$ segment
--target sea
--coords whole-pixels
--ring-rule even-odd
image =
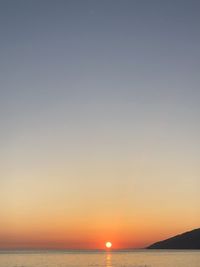
[[[200,250],[134,250],[130,251],[112,251],[108,252],[98,251],[0,251],[0,267],[101,267],[163,267],[200,267]]]

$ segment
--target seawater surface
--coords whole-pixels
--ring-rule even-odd
[[[200,267],[200,251],[196,250],[187,250],[183,251],[169,250],[136,250],[134,251],[112,252],[85,252],[77,251],[79,252],[65,251],[66,252],[60,251],[31,251],[27,252],[23,251],[12,251],[14,252],[2,251],[0,253],[0,267],[98,267],[102,266],[107,267]]]

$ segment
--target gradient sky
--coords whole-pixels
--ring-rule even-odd
[[[90,0],[53,0],[28,0],[0,0],[0,7],[0,148],[0,248],[104,248],[104,241],[111,240],[114,248],[142,247],[160,239],[200,226],[199,197],[200,179],[200,48],[200,1],[180,0],[167,1],[153,0]]]

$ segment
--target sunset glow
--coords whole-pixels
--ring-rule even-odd
[[[112,243],[110,242],[106,242],[106,244],[105,244],[107,248],[111,248],[112,247]]]

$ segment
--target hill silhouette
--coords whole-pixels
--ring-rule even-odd
[[[165,240],[157,242],[146,248],[149,249],[200,249],[200,228],[194,230],[180,234]]]

